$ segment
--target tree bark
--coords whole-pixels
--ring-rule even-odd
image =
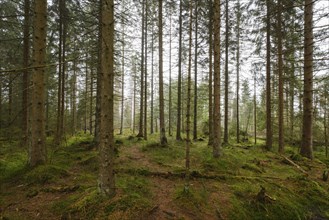
[[[271,151],[272,147],[272,125],[271,106],[271,44],[270,39],[271,21],[270,23],[271,15],[270,0],[266,0],[267,15],[266,16],[266,149]]]
[[[229,33],[229,17],[228,4],[228,0],[225,0],[225,98],[225,106],[224,113],[225,111],[224,124],[224,144],[228,144],[228,94],[229,81],[228,76],[228,61]]]
[[[181,115],[182,111],[181,106],[181,99],[182,93],[181,95],[182,85],[182,42],[182,0],[180,0],[179,24],[179,46],[178,65],[178,82],[177,101],[177,121],[176,136],[176,140],[180,141],[182,140],[181,133]]]
[[[148,44],[147,40],[148,30],[148,0],[145,0],[145,54],[145,77],[144,99],[145,99],[144,104],[144,140],[147,140],[147,106],[148,108],[147,101],[147,77],[148,75],[147,68],[148,62],[147,64],[148,50],[147,48]]]
[[[237,21],[237,53],[236,57],[237,61],[236,66],[237,75],[236,84],[236,138],[238,144],[240,141],[240,131],[239,112],[239,98],[240,82],[240,78],[239,80],[240,74],[240,26],[241,14],[240,1],[238,0],[238,4]]]
[[[100,140],[100,130],[101,114],[100,116],[101,106],[101,74],[102,46],[102,8],[103,0],[99,0],[98,5],[99,14],[98,17],[98,32],[97,47],[98,51],[97,56],[98,54],[97,67],[97,75],[96,102],[95,121],[95,126],[94,141],[98,144]]]
[[[45,74],[46,50],[47,20],[47,0],[39,0],[34,2],[34,18],[33,25],[34,29],[33,36],[33,49],[32,64],[34,68],[32,70],[32,77],[31,110],[31,144],[29,152],[29,165],[33,167],[42,164],[46,163],[47,157],[46,147],[45,128],[45,84],[44,80]]]
[[[76,129],[76,93],[77,75],[77,59],[75,58],[73,62],[73,70],[72,83],[71,88],[72,86],[72,101],[71,99],[72,105],[72,123],[71,127],[72,131],[72,135],[75,135]],[[76,51],[76,42],[74,42],[74,51]]]
[[[163,84],[163,39],[163,34],[162,9],[162,0],[159,0],[159,97],[160,125],[160,144],[163,145],[167,145],[167,140],[165,130],[164,110],[164,103]]]
[[[28,127],[28,114],[29,108],[28,110],[29,89],[29,73],[28,68],[29,64],[30,48],[29,31],[30,23],[30,0],[25,0],[24,3],[24,30],[23,51],[23,65],[25,69],[23,73],[23,87],[22,92],[23,90],[22,97],[22,129],[23,131],[22,146],[28,146],[28,138],[29,134]]]
[[[191,141],[190,134],[191,114],[191,92],[192,88],[191,83],[191,79],[192,59],[192,18],[193,20],[192,13],[192,2],[191,0],[189,1],[190,7],[190,11],[189,32],[189,50],[188,67],[187,88],[187,98],[186,119],[186,156],[185,160],[186,176],[186,189],[188,189],[189,185],[190,165],[190,149]]]
[[[94,90],[93,86],[94,82],[93,71],[93,67],[91,64],[90,69],[90,91],[89,104],[90,102],[89,109],[89,130],[90,134],[93,134],[93,90]]]
[[[60,9],[61,11],[62,20],[63,24],[62,41],[62,66],[61,64],[62,70],[62,77],[61,84],[62,82],[61,90],[62,88],[61,95],[61,105],[60,124],[60,142],[63,138],[65,133],[64,129],[65,107],[65,96],[66,68],[66,48],[67,28],[67,20],[68,18],[66,10],[66,0],[60,0],[62,1],[62,5]]]
[[[313,43],[314,45],[313,38],[313,6],[314,2],[311,0],[305,0],[304,17],[304,75],[303,108],[303,122],[302,143],[300,153],[304,156],[313,159],[313,100]]]
[[[213,129],[214,133],[213,140],[213,156],[214,158],[218,158],[221,154],[221,126],[220,99],[220,21],[221,23],[220,14],[220,0],[214,2],[214,114]]]
[[[257,77],[256,79],[257,69],[253,72],[255,72],[254,79],[254,95],[253,99],[254,109],[254,143],[256,146],[257,142],[257,106],[256,93]]]
[[[153,134],[154,132],[154,26],[152,21],[152,33],[151,48],[152,52],[151,50],[151,108],[150,117],[151,115],[150,124],[150,133]]]
[[[143,121],[144,123],[144,40],[145,34],[144,36],[145,24],[145,15],[144,17],[145,9],[145,0],[143,0],[142,3],[142,32],[141,55],[141,71],[140,86],[141,84],[140,91],[140,109],[139,128],[139,132],[137,135],[137,137],[142,137],[144,136],[143,131],[144,133]]]
[[[113,119],[113,106],[114,102],[113,98],[114,76],[114,4],[113,0],[102,0],[102,42],[101,46],[102,50],[101,69],[100,77],[101,81],[101,114],[100,131],[99,154],[99,158],[100,164],[98,185],[101,193],[109,197],[113,197],[115,194],[114,155]]]
[[[210,0],[209,3],[209,28],[208,26],[209,32],[209,43],[208,41],[209,47],[209,71],[208,90],[208,99],[209,103],[208,116],[208,129],[209,134],[208,145],[212,147],[213,141],[213,93],[213,45],[213,5],[212,0]]]
[[[123,123],[124,115],[123,117],[124,111],[124,82],[125,76],[124,78],[125,72],[125,37],[124,39],[125,33],[125,31],[124,20],[122,16],[122,57],[121,66],[122,70],[121,75],[121,103],[120,120],[120,130],[119,134],[122,135],[123,133]],[[123,0],[123,4],[124,6],[124,2]]]
[[[198,1],[195,1],[195,53],[194,66],[195,70],[194,77],[194,108],[193,131],[193,140],[197,140],[197,101],[198,97],[197,92],[197,74],[198,68],[197,70],[198,62],[198,40]]]
[[[172,13],[170,9],[170,15],[169,21],[170,19],[169,39],[169,117],[169,132],[168,130],[169,136],[172,136],[172,74],[171,67],[172,59],[171,61],[172,47]]]
[[[278,25],[278,63],[279,83],[279,133],[279,153],[284,153],[284,102],[284,98],[283,83],[284,85],[283,78],[283,62],[282,41],[282,1],[278,0],[278,15],[277,19]]]

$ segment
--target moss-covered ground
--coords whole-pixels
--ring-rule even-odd
[[[323,172],[328,171],[329,159],[325,157],[322,147],[317,148],[314,161],[298,156],[298,149],[287,146],[284,156],[295,163],[294,166],[274,150],[270,152],[265,151],[261,139],[258,146],[250,143],[231,144],[224,147],[222,156],[218,159],[212,158],[212,149],[207,144],[206,140],[193,142],[191,148],[191,167],[188,181],[185,174],[185,143],[176,141],[169,136],[167,147],[159,146],[158,135],[150,135],[148,142],[129,135],[116,136],[117,155],[116,160],[116,182],[117,192],[115,198],[109,199],[99,194],[97,186],[98,164],[98,151],[90,136],[81,134],[67,139],[61,148],[48,145],[48,163],[32,169],[27,166],[28,160],[27,151],[14,141],[0,143],[0,219],[242,219],[329,219],[329,182],[323,180]]]

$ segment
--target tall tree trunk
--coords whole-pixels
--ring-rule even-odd
[[[172,136],[172,74],[171,67],[172,59],[171,61],[172,47],[172,13],[170,8],[170,15],[169,21],[170,19],[169,37],[169,127],[169,136]]]
[[[254,143],[256,146],[257,142],[257,108],[256,93],[257,78],[256,77],[257,72],[256,71],[258,70],[254,71],[255,75],[254,76],[254,95],[253,99],[254,109]]]
[[[162,9],[162,0],[159,0],[159,101],[160,121],[160,141],[161,145],[165,145],[167,144],[167,140],[165,130],[164,110],[164,103],[163,84],[163,39],[163,34]]]
[[[89,101],[90,99],[89,103],[90,101],[89,110],[89,130],[90,134],[93,134],[93,87],[94,81],[93,74],[94,76],[93,72],[93,68],[91,64],[90,68],[91,66],[90,73],[90,94]]]
[[[124,116],[123,118],[124,110],[124,84],[125,66],[125,37],[124,39],[125,33],[125,29],[123,16],[122,18],[122,54],[122,60],[121,65],[122,69],[121,76],[121,103],[120,120],[120,130],[119,134],[122,135],[123,133],[123,122]],[[124,6],[124,2],[123,0],[123,4]]]
[[[218,158],[221,154],[221,126],[220,99],[220,25],[221,21],[220,16],[220,0],[214,2],[214,112],[213,129],[214,133],[213,140],[213,156],[214,158]]]
[[[114,80],[114,0],[102,0],[102,42],[101,46],[102,50],[101,69],[100,77],[101,81],[101,114],[100,131],[99,154],[100,167],[99,170],[99,178],[98,185],[101,193],[109,197],[113,197],[115,195],[114,158],[115,158],[114,151],[113,121],[113,106],[114,102],[113,98]]]
[[[30,46],[29,38],[30,16],[30,0],[24,0],[24,30],[23,51],[23,65],[25,69],[24,70],[23,74],[22,105],[22,129],[23,131],[22,146],[28,146],[28,135],[29,137],[28,130],[28,112],[29,86],[29,73],[28,69],[29,63],[29,58],[30,52],[29,54]]]
[[[145,24],[145,0],[143,0],[142,3],[142,32],[141,55],[141,76],[140,81],[141,85],[140,89],[140,108],[139,127],[139,132],[137,135],[137,137],[143,137],[144,135],[143,133],[144,129],[143,125],[144,119],[144,40],[145,34],[144,36]]]
[[[133,134],[135,134],[136,120],[136,84],[137,72],[136,63],[136,59],[134,59],[133,62],[133,75],[134,73],[133,80],[133,116],[132,114],[133,120],[132,118],[133,123],[132,130]]]
[[[71,127],[72,131],[72,135],[75,135],[76,129],[76,93],[77,75],[77,60],[78,59],[74,58],[73,65],[73,71],[72,86],[71,84],[72,90],[72,123]],[[76,43],[74,43],[74,46],[76,52]]]
[[[145,0],[145,54],[145,79],[144,98],[145,98],[144,105],[144,140],[147,140],[147,106],[148,108],[147,101],[147,75],[148,77],[147,68],[147,63],[148,51],[147,46],[148,46],[147,42],[148,28],[148,0]]]
[[[186,171],[186,184],[185,189],[188,190],[189,185],[190,165],[190,149],[191,141],[190,134],[191,114],[191,92],[192,88],[191,83],[191,79],[192,59],[192,18],[193,20],[192,13],[192,2],[191,0],[189,1],[190,7],[190,11],[189,32],[189,50],[188,67],[187,88],[187,98],[186,119],[186,159],[185,163]]]
[[[278,15],[277,19],[278,25],[278,63],[279,83],[279,153],[284,153],[284,98],[283,83],[284,85],[283,78],[283,62],[282,41],[282,4],[281,0],[278,0]]]
[[[293,55],[292,67],[291,71],[289,83],[289,87],[290,105],[289,103],[290,111],[289,109],[290,115],[290,136],[290,142],[293,143],[294,141],[294,95],[295,77],[295,63],[294,65],[295,60],[294,60],[295,58],[294,53],[295,55],[295,51],[294,49],[292,53]]]
[[[270,0],[266,0],[267,15],[266,18],[266,146],[267,150],[271,150],[272,148],[272,125],[271,106],[271,46],[270,37],[271,23],[270,18],[271,20],[271,15]]]
[[[178,65],[178,82],[177,101],[177,121],[176,136],[176,140],[182,140],[181,133],[181,115],[182,111],[181,106],[182,106],[181,102],[182,90],[182,49],[182,0],[180,0],[179,24],[179,46]]]
[[[229,15],[228,6],[228,0],[225,0],[225,105],[224,103],[225,107],[224,114],[225,114],[224,121],[224,144],[227,144],[228,142],[228,94],[229,81],[228,78],[228,58],[229,36],[229,18],[228,13]]]
[[[87,130],[87,126],[88,122],[87,124],[88,114],[88,77],[89,79],[88,72],[87,57],[86,55],[86,59],[85,74],[85,85],[84,100],[85,100],[84,105],[85,105],[84,108],[85,109],[84,116],[84,132],[86,135]]]
[[[9,75],[8,92],[8,112],[9,118],[8,122],[9,121],[8,125],[11,125],[13,122],[13,92],[14,82],[15,76],[14,78],[13,74],[11,74]]]
[[[303,121],[302,142],[300,154],[313,160],[313,127],[312,129],[313,123],[313,85],[313,43],[314,45],[313,36],[313,4],[315,3],[311,0],[305,0],[304,17],[304,89],[303,94],[304,92],[303,99]]]
[[[240,141],[240,123],[239,118],[240,120],[239,113],[239,99],[240,81],[240,26],[241,14],[240,1],[238,0],[237,5],[237,46],[237,53],[236,57],[237,61],[236,66],[237,75],[236,84],[236,135],[237,143],[241,142]]]
[[[62,20],[63,24],[62,41],[63,39],[62,45],[63,49],[62,50],[62,66],[61,64],[62,70],[62,77],[61,84],[62,82],[61,91],[61,105],[60,124],[60,141],[62,140],[65,133],[64,129],[65,107],[65,88],[66,68],[66,48],[67,28],[67,22],[68,16],[66,12],[66,0],[60,0],[62,1],[62,5],[60,9],[61,11]]]
[[[213,13],[213,9],[212,11],[213,5],[212,0],[210,0],[209,3],[209,28],[208,26],[209,32],[209,73],[208,92],[208,99],[209,103],[208,116],[208,122],[209,136],[208,145],[212,147],[213,141],[213,61]]]
[[[56,139],[57,144],[59,144],[61,140],[61,100],[62,94],[61,96],[62,88],[61,90],[62,84],[62,64],[63,66],[62,57],[62,45],[63,39],[62,41],[63,35],[63,30],[62,6],[62,1],[64,0],[59,0],[59,14],[60,12],[59,19],[59,39],[58,58],[58,73],[59,71],[58,78],[58,91],[57,116],[57,141]]]
[[[326,86],[325,96],[324,100],[325,98],[324,105],[324,129],[325,145],[325,154],[327,158],[328,156],[328,124],[327,124],[329,120],[328,118],[327,120],[328,114],[328,109],[327,111],[328,107],[328,92],[329,87],[327,86]]]
[[[2,102],[2,81],[3,83],[2,78],[0,75],[0,131],[2,128],[2,123],[3,125],[2,118],[2,111],[3,107]]]
[[[94,141],[98,144],[100,140],[100,125],[101,117],[100,113],[101,109],[101,82],[101,67],[102,61],[101,63],[102,57],[102,8],[103,0],[99,0],[98,5],[99,14],[98,17],[98,32],[97,47],[98,51],[97,56],[98,54],[97,67],[97,75],[96,102],[95,121],[95,128]]]
[[[29,152],[29,165],[33,167],[38,165],[46,163],[47,157],[46,149],[45,126],[45,91],[44,82],[45,72],[46,50],[47,18],[47,0],[39,0],[34,2],[34,16],[33,25],[34,29],[33,36],[33,48],[32,65],[39,68],[32,69],[32,81],[31,106],[31,144]]]
[[[195,70],[194,77],[194,110],[193,129],[193,140],[197,140],[197,98],[198,100],[197,91],[197,74],[198,68],[197,70],[198,59],[197,61],[198,55],[198,15],[198,1],[195,1],[195,53],[194,66]]]
[[[62,95],[62,78],[63,80],[62,74],[62,70],[63,60],[62,55],[63,55],[62,51],[63,35],[63,14],[62,5],[64,0],[59,0],[58,4],[59,10],[59,28],[58,32],[59,36],[58,57],[58,82],[57,101],[57,118],[55,143],[58,145],[60,144],[62,138],[61,133],[62,135],[61,126],[61,116],[62,110],[61,112],[61,107],[62,101],[61,103]]]
[[[150,128],[150,133],[153,134],[154,132],[154,24],[155,23],[151,22],[152,26],[152,31],[151,48],[151,103]],[[152,16],[152,20],[154,19],[153,15],[155,10],[153,4],[152,10],[153,8]]]

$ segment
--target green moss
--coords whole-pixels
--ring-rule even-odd
[[[29,184],[43,184],[53,182],[57,180],[59,178],[68,176],[69,174],[66,170],[61,167],[53,165],[41,165],[39,166],[34,168],[29,171],[24,177],[24,181]]]
[[[133,177],[125,175],[123,176],[118,176],[117,181],[117,187],[123,191],[123,195],[115,199],[108,204],[104,208],[106,216],[114,215],[118,212],[125,212],[129,219],[134,219],[139,218],[152,207],[151,199],[152,195],[149,187],[149,183],[146,178],[138,177]]]

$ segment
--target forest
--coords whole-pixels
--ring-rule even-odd
[[[194,219],[245,220],[252,219],[322,220],[329,219],[329,25],[329,1],[322,0],[132,0],[0,0],[0,145],[0,219],[139,219]]]

